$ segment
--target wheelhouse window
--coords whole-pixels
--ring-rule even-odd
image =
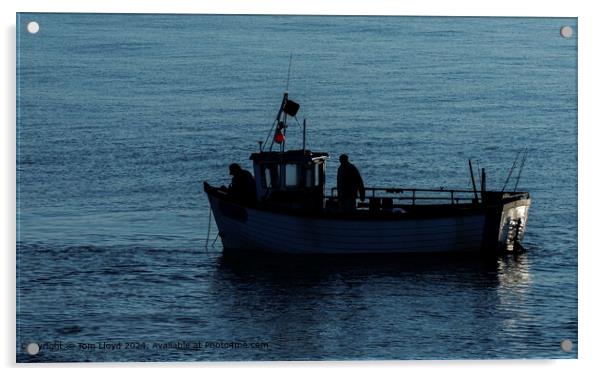
[[[261,164],[259,170],[261,188],[276,190],[283,188],[289,189],[293,188],[295,189],[312,188],[322,186],[324,182],[324,165],[321,163],[306,162],[302,163],[287,163],[281,164],[273,162]]]
[[[314,176],[315,165],[309,165],[311,166],[307,166],[305,172],[305,186],[309,188],[309,187],[313,187],[315,184],[313,180],[312,182],[313,174]]]
[[[318,186],[320,183],[320,177],[319,179],[320,174],[319,170],[321,165],[312,163],[312,164],[307,165],[305,171],[305,186],[309,188],[312,187]]]
[[[266,164],[261,167],[262,186],[265,188],[278,188],[280,185],[280,181],[279,166],[276,164]]]
[[[285,183],[286,187],[295,187],[299,186],[300,182],[299,166],[296,164],[286,164],[285,167]]]

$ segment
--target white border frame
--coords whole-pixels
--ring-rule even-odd
[[[445,1],[422,0],[405,2],[390,0],[313,0],[295,1],[273,0],[231,0],[213,1],[167,0],[161,1],[107,0],[55,1],[22,0],[2,3],[3,56],[1,60],[3,79],[0,102],[4,116],[2,131],[2,164],[4,180],[2,187],[2,217],[4,272],[2,322],[2,365],[10,371],[39,372],[64,375],[81,374],[83,366],[94,375],[114,372],[115,368],[128,372],[136,372],[131,367],[142,368],[151,375],[164,374],[167,367],[178,367],[177,373],[197,375],[201,372],[227,371],[242,372],[260,375],[287,373],[305,375],[309,372],[365,374],[366,367],[377,368],[379,373],[392,374],[400,371],[473,375],[505,375],[516,371],[541,372],[552,375],[594,369],[598,354],[600,337],[599,322],[602,315],[597,299],[599,282],[600,249],[595,242],[601,204],[596,199],[601,183],[599,166],[600,152],[598,126],[602,125],[598,111],[601,85],[600,76],[600,41],[594,38],[601,36],[601,16],[595,13],[595,2],[574,0],[537,2],[511,0],[492,2],[467,0]],[[15,32],[16,12],[159,13],[262,14],[379,15],[488,16],[578,17],[578,45],[579,197],[579,360],[535,361],[419,361],[367,362],[268,362],[242,363],[124,363],[16,365],[15,360],[15,212],[16,186],[15,55]]]

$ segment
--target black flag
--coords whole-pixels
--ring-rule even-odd
[[[294,101],[290,100],[287,99],[284,105],[283,110],[285,113],[289,115],[294,117],[297,113],[300,107],[300,105]]]

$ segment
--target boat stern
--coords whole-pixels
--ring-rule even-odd
[[[498,245],[503,251],[512,252],[524,250],[522,243],[525,235],[531,199],[528,193],[516,193],[502,199],[502,207],[498,235]]]

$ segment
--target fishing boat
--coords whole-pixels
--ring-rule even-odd
[[[528,192],[486,191],[486,171],[481,171],[481,187],[477,190],[471,163],[472,190],[430,189],[391,187],[365,187],[366,200],[356,200],[354,210],[341,210],[336,186],[327,192],[325,168],[330,154],[306,149],[306,124],[303,120],[303,148],[298,150],[285,150],[287,121],[295,117],[300,105],[290,99],[285,91],[280,108],[265,143],[260,142],[259,151],[251,154],[256,193],[252,200],[242,200],[224,186],[215,187],[204,181],[204,186],[223,246],[224,251],[254,252],[305,255],[456,253],[470,252],[492,254],[522,250],[531,199]]]

